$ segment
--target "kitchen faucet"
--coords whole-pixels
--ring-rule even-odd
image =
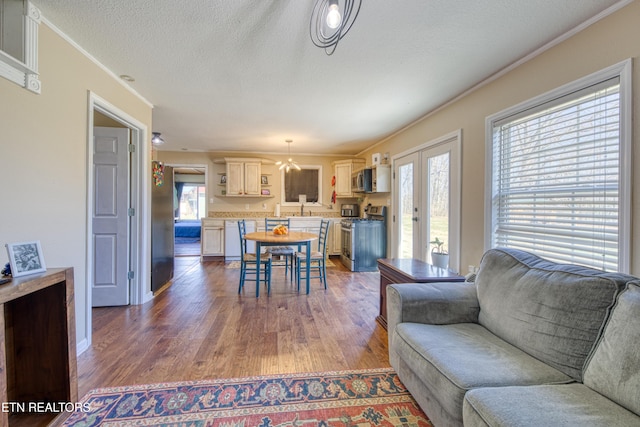
[[[304,205],[302,202],[301,205],[300,216],[304,216]]]

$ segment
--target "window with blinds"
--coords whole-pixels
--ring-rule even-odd
[[[622,151],[620,77],[617,76],[542,102],[491,121],[491,206],[490,219],[491,247],[507,247],[525,250],[558,262],[574,263],[611,271],[620,271],[621,205],[621,155]]]

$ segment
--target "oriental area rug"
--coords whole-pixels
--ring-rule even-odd
[[[82,410],[74,413],[65,421],[64,426],[122,426],[205,427],[212,426],[235,427],[247,427],[254,426],[267,427],[390,426],[433,426],[391,369],[366,370],[265,376],[241,378],[107,388],[92,390],[82,400]]]

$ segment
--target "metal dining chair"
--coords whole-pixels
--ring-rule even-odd
[[[272,266],[279,265],[283,265],[282,261],[284,261],[285,271],[285,278],[286,280],[288,270],[290,273],[290,280],[293,281],[294,271],[294,259],[296,252],[294,248],[290,246],[271,246],[267,248],[267,253],[271,254],[273,257],[277,257],[280,261],[278,264],[272,262]],[[278,225],[285,225],[289,230],[290,222],[289,218],[265,218],[265,231],[270,232]]]
[[[246,225],[245,220],[240,220],[238,223],[241,247],[241,266],[239,288],[238,293],[242,293],[241,292],[247,279],[247,274],[252,274],[257,287],[256,296],[259,296],[259,289],[260,285],[257,281],[257,276],[258,268],[263,268],[264,270],[263,279],[259,281],[266,283],[268,295],[270,293],[272,260],[270,254],[261,255],[260,266],[257,266],[257,259],[255,254],[249,253],[247,251],[247,242],[245,238],[246,230]]]
[[[320,226],[317,251],[312,251],[310,255],[310,272],[309,279],[319,278],[325,289],[327,289],[326,275],[326,261],[327,253],[326,248],[328,232],[330,221],[322,219]],[[305,253],[296,253],[296,269],[297,289],[300,290],[300,280],[306,278],[306,265],[307,257]]]

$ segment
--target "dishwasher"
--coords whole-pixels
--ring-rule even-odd
[[[225,220],[225,261],[237,261],[241,259],[241,249],[238,225],[239,220]],[[247,233],[255,231],[256,227],[256,221],[245,221]],[[249,241],[247,245],[247,251],[250,253],[255,253],[255,241]]]

